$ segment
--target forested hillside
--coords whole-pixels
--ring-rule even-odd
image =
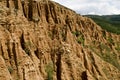
[[[106,15],[102,16],[94,15],[85,15],[91,18],[99,25],[104,29],[110,32],[120,34],[120,15]]]

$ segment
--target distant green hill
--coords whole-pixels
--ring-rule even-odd
[[[108,31],[113,33],[120,34],[120,15],[106,15],[102,16],[94,15],[84,15],[91,18],[99,25],[104,29]]]

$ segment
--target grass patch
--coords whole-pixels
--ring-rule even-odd
[[[76,30],[75,32],[71,32],[77,37],[82,34],[80,31]]]
[[[120,65],[117,59],[117,55],[114,53],[112,53],[110,48],[106,45],[102,43],[101,42],[99,49],[100,47],[100,51],[102,52],[96,51],[96,47],[94,46],[89,46],[89,47],[91,50],[92,51],[96,53],[100,58],[109,63],[116,67],[116,68],[120,70]]]
[[[115,48],[117,51],[120,51],[120,47],[119,46]]]
[[[105,74],[108,78],[110,74],[109,71],[105,68],[103,68],[102,70]]]
[[[106,39],[106,35],[105,31],[102,31],[102,34],[105,39]]]
[[[53,39],[52,31],[51,33],[49,30],[48,35],[50,38],[51,39]]]
[[[106,45],[102,43],[100,45],[100,49],[103,50],[107,50],[105,51],[110,52],[111,49]]]
[[[118,61],[117,60],[117,55],[115,53],[109,54],[111,53],[104,53],[104,55],[102,57],[105,61],[110,63],[114,66],[120,70],[120,66]]]
[[[46,65],[46,70],[45,70],[47,73],[47,80],[53,80],[53,74],[54,70],[53,67],[53,63],[51,62]]]
[[[13,68],[9,66],[8,65],[8,70],[10,73],[10,75],[13,71]]]
[[[111,64],[116,67],[116,68],[120,70],[120,65],[117,59],[117,55],[115,53],[111,53],[108,52],[104,53],[97,53],[97,55],[103,59],[105,61]]]
[[[24,51],[29,55],[30,55],[30,48],[33,47],[31,42],[29,41],[28,41],[24,43],[25,47]]]
[[[79,36],[77,39],[77,41],[78,43],[83,45],[84,47],[84,37],[83,36]]]
[[[110,37],[107,39],[110,44],[113,44],[114,42],[112,38]]]
[[[111,49],[106,45],[102,44],[100,44],[100,47],[102,51],[105,50],[104,54],[103,52],[99,54],[98,55],[105,61],[111,64],[120,70],[120,66],[118,60],[117,59],[117,55],[115,53],[111,53]],[[110,41],[112,44],[111,40]]]
[[[116,43],[118,45],[114,48],[118,51],[120,51],[120,43]]]
[[[80,31],[76,30],[75,32],[71,32],[78,38],[76,40],[78,43],[83,45],[84,47],[84,40],[85,40],[83,35]]]

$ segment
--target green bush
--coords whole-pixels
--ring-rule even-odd
[[[26,41],[28,42],[25,42],[25,46],[28,47],[32,47],[32,43],[30,41]]]
[[[8,70],[11,74],[13,72],[13,68],[9,66],[8,65]]]
[[[80,36],[82,33],[80,31],[76,30],[75,32],[71,32],[77,37]]]
[[[52,31],[51,33],[49,30],[48,35],[52,40],[53,36]]]
[[[117,51],[120,51],[120,44],[118,42],[117,45],[115,48]]]
[[[119,51],[120,51],[120,47],[116,47],[115,49]]]
[[[76,40],[78,43],[83,45],[84,47],[84,40],[85,40],[83,35],[80,31],[76,30],[75,32],[71,32],[78,38]]]
[[[24,43],[25,48],[24,50],[29,56],[30,54],[30,48],[32,47],[32,43],[29,41],[28,41]]]
[[[83,45],[84,47],[84,37],[83,36],[79,36],[77,39],[77,41],[78,43]]]
[[[106,35],[105,31],[102,31],[102,34],[105,39],[106,39]]]
[[[47,79],[49,80],[53,80],[53,74],[54,70],[53,67],[53,63],[51,61],[50,63],[46,65],[46,70],[45,70],[47,73],[47,77],[48,75]]]
[[[24,50],[26,53],[26,54],[30,55],[30,51],[29,48],[25,48]]]
[[[112,38],[110,37],[109,36],[108,41],[111,45],[112,44],[114,43]]]

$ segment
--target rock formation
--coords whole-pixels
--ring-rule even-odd
[[[93,22],[90,18],[84,17],[65,7],[55,2],[48,0],[0,0],[0,80],[119,80],[120,78],[120,35],[113,34],[106,31],[100,28],[97,24]]]

